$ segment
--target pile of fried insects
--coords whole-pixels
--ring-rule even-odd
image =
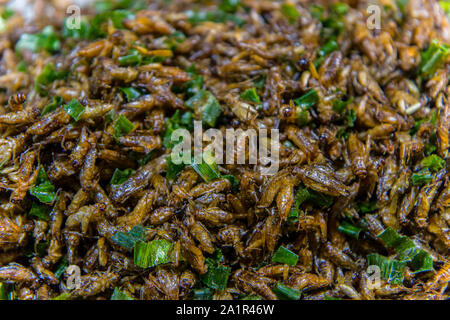
[[[32,1],[32,8],[19,8],[12,3],[0,6],[0,299],[187,299],[285,299],[300,300],[379,299],[448,299],[450,232],[449,130],[450,126],[449,78],[450,68],[450,3],[436,0],[320,1],[297,0],[149,1],[111,0],[94,2],[70,14],[70,1]],[[201,121],[204,129],[279,129],[279,169],[274,175],[262,175],[263,164],[218,164],[211,160],[177,165],[171,159],[172,133],[179,128],[193,131],[193,121]]]

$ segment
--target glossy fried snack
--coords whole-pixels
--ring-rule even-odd
[[[66,13],[71,1],[35,1],[32,15],[9,4],[0,9],[0,299],[298,299],[315,300],[346,299],[448,299],[450,274],[450,177],[448,173],[450,114],[450,7],[436,0],[320,1],[299,0],[131,1],[96,1],[81,9],[81,18]],[[248,152],[244,164],[198,163],[175,164],[171,152],[177,144],[170,137],[176,129],[194,130],[194,121],[201,121],[204,128],[253,130],[278,129],[280,141],[278,171],[271,175],[263,175],[264,163],[250,164]],[[266,139],[267,146],[275,136]]]

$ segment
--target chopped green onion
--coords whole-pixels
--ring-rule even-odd
[[[434,172],[436,172],[443,168],[444,168],[445,164],[446,164],[445,160],[438,156],[433,154],[425,158],[421,161],[422,166],[423,166],[429,169]]]
[[[47,94],[47,86],[52,83],[56,80],[63,79],[67,76],[67,72],[63,71],[59,71],[55,69],[55,66],[51,63],[50,63],[45,66],[40,74],[36,77],[35,84],[35,88],[38,93],[42,96],[46,96]]]
[[[341,114],[344,112],[349,104],[352,103],[353,99],[354,98],[351,98],[346,101],[339,100],[337,99],[333,100],[333,109],[336,113]]]
[[[49,206],[42,204],[42,205],[36,202],[33,202],[30,210],[29,213],[30,216],[37,217],[37,218],[42,220],[49,221],[50,219],[51,206],[50,208]]]
[[[296,224],[298,221],[299,214],[299,210],[296,208],[292,208],[289,213],[289,214],[287,218],[287,223],[290,224]]]
[[[111,296],[110,300],[134,300],[134,299],[120,290],[119,288],[115,287],[112,295]]]
[[[227,12],[233,13],[237,11],[240,6],[242,6],[242,4],[240,0],[222,0],[220,4],[219,5],[219,9],[224,11]]]
[[[333,197],[315,191],[307,188],[304,186],[300,186],[297,191],[295,195],[295,205],[298,210],[302,204],[307,201],[310,201],[316,205],[317,205],[321,207],[327,208],[331,206],[333,202]]]
[[[17,65],[17,70],[20,72],[22,72],[26,73],[27,71],[27,67],[25,61],[21,60]]]
[[[0,282],[0,300],[14,300],[15,298],[14,285]]]
[[[48,247],[49,247],[49,241],[43,240],[40,241],[40,242],[36,244],[36,248],[35,249],[37,256],[42,257],[46,256]]]
[[[194,289],[194,300],[211,300],[213,294],[210,288],[202,288],[198,289]]]
[[[65,18],[63,22],[63,26],[62,31],[61,33],[64,39],[70,38],[77,39],[88,39],[89,37],[90,27],[87,21],[80,21],[80,26],[75,28],[71,28],[67,27],[69,26],[67,18]]]
[[[172,248],[172,243],[166,240],[162,239],[163,240],[155,240],[148,242],[136,242],[134,246],[134,262],[136,266],[143,268],[148,268],[153,267],[157,265],[169,263],[173,260],[171,255],[169,254]]]
[[[285,2],[287,3],[285,3],[282,4],[280,9],[281,9],[282,14],[288,19],[289,23],[294,24],[300,16],[300,15],[294,4]]]
[[[36,183],[34,187],[30,189],[30,194],[36,197],[40,202],[45,203],[52,203],[56,198],[56,194],[54,185],[52,184],[48,178],[48,177],[43,168],[41,168],[38,174],[38,177]]]
[[[186,164],[182,163],[178,164],[173,163],[170,155],[167,159],[167,165],[166,178],[171,181],[175,179],[175,178],[178,174],[180,172],[186,167]]]
[[[67,292],[63,293],[54,298],[50,299],[53,300],[69,300],[70,296],[71,298],[71,294],[70,292]]]
[[[298,255],[294,253],[286,248],[282,246],[280,246],[275,252],[272,257],[272,262],[277,263],[288,264],[286,265],[294,266],[297,264],[298,260]]]
[[[330,296],[325,294],[324,296],[324,300],[343,300],[340,298],[338,298]]]
[[[240,182],[238,178],[237,178],[233,175],[223,175],[222,177],[228,180],[229,180],[232,185],[233,188],[237,188],[240,184]]]
[[[210,288],[218,290],[225,290],[227,286],[229,276],[231,271],[231,267],[227,267],[223,265],[219,264],[215,261],[213,259],[207,258],[206,263],[208,267],[208,271],[204,274],[200,276],[201,281]]]
[[[186,38],[186,37],[183,33],[179,31],[175,31],[167,37],[164,41],[168,49],[173,50],[175,50],[179,43],[182,43]]]
[[[81,117],[85,110],[85,107],[79,102],[75,99],[72,99],[69,103],[64,105],[64,110],[76,121],[78,121]]]
[[[197,24],[209,21],[217,23],[224,23],[229,21],[234,23],[238,27],[242,26],[246,21],[234,14],[229,13],[222,10],[210,11],[211,12],[205,11],[194,11],[190,10],[185,12],[188,18],[188,21],[193,24]]]
[[[385,257],[376,253],[372,253],[367,256],[367,261],[369,266],[374,265],[379,267],[381,271],[381,277],[389,283],[396,284],[402,284],[404,277],[404,273],[406,266],[406,262],[399,261]]]
[[[411,179],[413,183],[415,186],[429,183],[432,179],[432,173],[427,169],[429,168],[425,168],[416,173],[412,174]]]
[[[317,92],[315,89],[311,89],[299,98],[293,100],[295,104],[303,109],[307,109],[313,106],[319,101],[319,97]]]
[[[143,94],[137,89],[132,87],[119,87],[119,88],[125,95],[128,102],[132,101],[136,99]]]
[[[419,66],[419,69],[422,75],[427,78],[432,77],[436,72],[436,71],[440,69],[446,61],[450,54],[450,45],[444,44],[439,43],[437,39],[434,39],[426,50],[422,52],[421,59]]]
[[[113,185],[117,185],[121,184],[127,180],[135,171],[133,169],[129,168],[122,170],[116,168],[111,179],[110,184]]]
[[[212,154],[204,152],[203,155],[202,163],[198,164],[194,163],[191,164],[192,168],[196,171],[203,180],[208,183],[213,180],[220,178],[221,178],[214,156]]]
[[[63,101],[61,97],[59,96],[54,96],[52,102],[44,107],[41,112],[41,116],[42,116],[51,112],[55,110],[60,106],[61,106]]]
[[[131,49],[127,55],[122,56],[118,58],[119,65],[122,66],[135,66],[141,64],[143,59],[141,54],[135,49]]]
[[[355,239],[358,239],[361,232],[362,231],[365,229],[351,224],[345,220],[341,222],[338,228],[339,231],[350,236],[351,237]]]
[[[222,111],[222,109],[218,101],[210,91],[204,90],[202,89],[189,99],[186,102],[186,106],[192,109],[197,116],[198,114],[201,118],[203,123],[211,127],[215,126],[216,122]]]
[[[433,260],[430,254],[423,250],[416,247],[416,246],[412,240],[405,236],[400,236],[396,231],[391,228],[386,228],[378,237],[385,243],[386,247],[394,249],[398,255],[398,258],[402,261],[408,262],[411,267],[415,272],[432,271],[433,269]]]
[[[57,279],[60,279],[69,265],[66,256],[64,256],[59,263],[56,268],[54,274]]]
[[[129,134],[134,128],[134,126],[132,122],[127,119],[124,115],[119,115],[119,116],[115,121],[113,125],[114,131],[114,138],[118,138],[121,136]]]
[[[378,208],[376,202],[362,202],[358,204],[359,211],[364,214],[366,213],[370,213],[376,211]]]
[[[255,87],[254,87],[244,91],[241,95],[241,98],[248,101],[255,103],[261,103],[260,97],[259,96],[257,92]]]
[[[134,226],[131,230],[126,233],[120,231],[115,233],[111,239],[113,242],[125,248],[129,251],[131,251],[134,247],[136,242],[143,241],[144,239],[145,232],[145,228],[139,225],[138,226]]]
[[[24,50],[29,50],[33,52],[37,52],[41,49],[44,49],[50,53],[54,53],[60,50],[61,44],[58,35],[54,30],[52,26],[45,26],[40,33],[32,34],[28,34],[26,33],[22,34],[19,40],[16,45],[16,50],[20,52]]]
[[[279,299],[284,300],[299,300],[301,296],[301,291],[297,289],[291,288],[279,282],[277,284],[272,290],[277,296]]]
[[[106,30],[102,26],[110,20],[111,20],[115,28],[124,29],[122,21],[125,19],[134,19],[134,14],[126,10],[115,10],[113,11],[107,11],[99,13],[91,20],[90,26],[88,31],[88,35],[90,39],[94,39],[102,37],[107,35]]]

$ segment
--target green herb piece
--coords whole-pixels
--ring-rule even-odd
[[[421,161],[421,165],[426,168],[427,168],[433,172],[436,172],[443,168],[444,168],[445,164],[446,164],[445,160],[438,156],[433,154],[433,155],[428,156]]]
[[[15,298],[14,285],[0,282],[0,300],[15,300]]]
[[[55,110],[60,106],[62,105],[63,101],[61,97],[59,96],[54,96],[52,102],[47,105],[43,108],[41,112],[41,116],[50,113]]]
[[[240,0],[222,0],[220,4],[219,5],[219,9],[223,11],[231,13],[235,13],[242,4]]]
[[[30,216],[37,217],[37,218],[42,220],[49,221],[50,219],[51,206],[50,208],[49,206],[42,204],[42,205],[36,202],[33,202],[30,210],[29,213]]]
[[[341,298],[337,298],[335,297],[329,296],[325,294],[324,296],[324,300],[342,300]]]
[[[46,26],[41,32],[34,34],[28,34],[26,33],[22,34],[19,40],[16,45],[16,50],[20,52],[24,50],[29,50],[33,52],[37,52],[42,49],[46,50],[50,53],[54,53],[60,50],[61,44],[58,35],[54,30],[52,26]]]
[[[182,163],[178,164],[173,163],[171,156],[170,155],[167,159],[167,165],[166,178],[171,181],[175,179],[175,178],[178,174],[180,172],[186,167],[186,164]]]
[[[63,26],[61,34],[62,34],[62,37],[66,39],[71,38],[79,40],[80,39],[88,39],[89,37],[90,27],[87,21],[81,20],[80,23],[79,27],[74,26],[72,27],[68,18],[65,18],[63,22]]]
[[[305,186],[301,185],[298,189],[295,195],[295,206],[298,210],[302,204],[307,201],[309,201],[316,205],[320,206],[321,207],[327,208],[331,206],[333,202],[333,197],[323,194],[307,188]]]
[[[53,300],[69,300],[71,296],[71,293],[70,292],[66,292],[64,293],[63,293],[54,298],[50,299]]]
[[[204,274],[200,276],[201,281],[210,288],[218,290],[225,290],[227,286],[228,280],[231,270],[231,268],[223,265],[219,264],[215,261],[213,259],[207,258],[206,263],[208,267],[208,271]]]
[[[208,183],[213,180],[220,178],[221,178],[217,164],[216,164],[214,156],[211,153],[203,152],[203,156],[202,161],[200,164],[193,163],[191,164],[192,168],[196,171],[203,180]]]
[[[338,228],[339,231],[355,239],[358,239],[361,232],[362,230],[363,232],[364,228],[359,227],[352,224],[344,220],[344,221],[341,222]]]
[[[208,21],[219,23],[233,22],[236,26],[241,27],[246,21],[234,14],[226,12],[222,10],[210,11],[194,11],[190,10],[185,12],[189,22],[195,25]]]
[[[119,87],[120,90],[125,94],[127,101],[128,102],[132,101],[136,99],[142,95],[142,94],[138,89],[131,87]]]
[[[26,73],[28,71],[27,68],[25,61],[21,60],[17,65],[17,69],[19,72],[23,72]]]
[[[134,248],[136,243],[144,240],[145,230],[145,228],[139,225],[138,226],[134,226],[131,230],[126,233],[120,231],[115,233],[111,239],[113,242],[129,250],[130,251]]]
[[[301,296],[301,291],[287,286],[279,282],[277,284],[272,290],[277,296],[280,300],[299,300]]]
[[[292,208],[287,218],[287,223],[290,224],[294,224],[298,223],[299,211],[297,208]]]
[[[272,257],[272,262],[277,263],[288,264],[286,265],[294,266],[297,264],[298,260],[298,255],[294,253],[286,248],[282,246],[280,246],[275,252]]]
[[[360,212],[364,214],[366,213],[370,213],[375,211],[379,209],[378,208],[376,202],[360,202],[358,206]]]
[[[200,116],[202,120],[203,124],[207,125],[211,127],[215,127],[216,122],[222,111],[222,109],[218,101],[210,91],[204,90],[202,89],[189,99],[185,102],[187,107],[191,108],[195,114]]]
[[[164,43],[168,49],[172,50],[172,51],[177,49],[178,44],[182,43],[186,38],[186,37],[183,33],[179,31],[176,31],[169,35],[168,35],[164,41]]]
[[[174,146],[182,141],[182,137],[180,137],[178,141],[171,141],[172,134],[176,130],[182,128],[186,129],[190,131],[193,129],[193,116],[192,112],[186,112],[180,115],[179,109],[165,122],[165,128],[163,138],[163,143],[162,141],[164,147],[172,149]]]
[[[432,271],[433,269],[433,261],[431,255],[425,251],[421,249],[417,248],[413,241],[407,237],[399,235],[396,231],[391,228],[386,228],[378,237],[385,243],[386,247],[394,249],[398,255],[399,260],[407,262],[410,266],[415,272]]]
[[[114,135],[113,133],[114,138],[118,139],[121,136],[129,134],[134,128],[134,124],[130,121],[123,115],[119,115],[119,116],[115,121],[113,125],[114,131]]]
[[[415,186],[420,185],[426,184],[432,181],[432,173],[427,169],[429,168],[425,168],[416,173],[412,174],[411,179],[411,180]]]
[[[448,15],[446,16],[450,16],[450,1],[446,0],[442,1],[439,1],[439,3],[444,12]]]
[[[261,101],[259,96],[257,92],[255,87],[254,87],[244,91],[241,95],[241,98],[248,101],[259,104]]]
[[[238,178],[237,178],[233,175],[223,175],[222,177],[228,180],[229,180],[232,185],[233,188],[237,188],[240,184],[240,182]]]
[[[120,290],[119,288],[115,287],[112,295],[111,296],[110,300],[134,300],[134,299]]]
[[[201,288],[199,289],[195,289],[194,292],[194,300],[212,300],[213,293],[210,288]]]
[[[69,103],[64,105],[64,110],[76,121],[78,121],[81,117],[85,110],[85,107],[79,102],[75,99],[72,99]]]
[[[402,284],[404,277],[404,273],[406,266],[406,262],[399,261],[385,257],[378,254],[374,253],[368,255],[367,258],[368,265],[374,265],[379,267],[381,271],[381,277],[389,283],[396,284]]]
[[[40,242],[36,244],[35,252],[36,250],[36,255],[42,258],[42,257],[46,256],[49,245],[49,241],[41,240]]]
[[[57,279],[60,279],[63,274],[64,274],[66,270],[69,265],[66,256],[64,256],[60,261],[57,266],[55,270],[54,274]]]
[[[352,103],[353,99],[354,98],[351,98],[346,101],[339,100],[337,99],[333,100],[333,109],[336,113],[341,114],[344,112],[349,104]]]
[[[121,184],[127,180],[130,176],[134,174],[135,171],[133,169],[129,168],[122,170],[116,168],[110,181],[110,184],[113,185],[117,185]]]
[[[40,168],[35,186],[34,187],[30,189],[30,194],[36,197],[40,202],[45,203],[52,203],[56,198],[56,194],[54,185],[52,184],[48,178],[48,177],[43,168]]]
[[[40,74],[36,77],[35,84],[35,88],[38,93],[42,96],[46,96],[48,94],[47,91],[47,86],[54,82],[56,80],[58,80],[66,78],[67,74],[67,72],[63,71],[59,71],[55,69],[55,66],[51,63],[50,63],[45,66]]]
[[[425,146],[425,154],[428,155],[429,155],[436,151],[437,147],[434,145],[430,143],[427,143]]]
[[[444,44],[439,43],[437,39],[434,39],[426,50],[422,52],[421,59],[418,69],[419,68],[422,76],[426,78],[432,77],[436,72],[436,71],[440,69],[446,61],[450,54],[450,45]]]
[[[172,243],[166,240],[162,239],[163,240],[155,240],[148,242],[136,242],[134,246],[134,262],[136,266],[143,268],[148,268],[153,267],[157,265],[164,264],[168,263],[172,261],[172,256],[169,254],[172,248]]]
[[[118,58],[119,65],[122,66],[136,66],[141,64],[143,60],[143,58],[139,51],[135,49],[131,49],[128,53],[127,55],[122,56]]]
[[[129,11],[125,10],[115,10],[113,11],[107,11],[99,13],[92,18],[88,32],[88,36],[90,39],[94,39],[106,36],[107,32],[103,27],[110,19],[114,27],[120,29],[124,29],[124,26],[122,22],[125,19],[134,19],[134,14]]]
[[[313,106],[319,101],[319,97],[317,92],[315,89],[311,89],[299,98],[293,100],[295,104],[303,109],[307,109]]]
[[[289,23],[294,24],[300,16],[300,15],[294,4],[286,2],[282,4],[280,9],[281,9],[282,14],[288,19]]]

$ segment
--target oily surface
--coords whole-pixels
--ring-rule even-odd
[[[374,28],[366,1],[329,2],[227,1],[174,1],[106,1],[82,11],[80,29],[67,28],[66,4],[37,1],[32,20],[26,20],[27,11],[13,13],[3,8],[0,41],[0,202],[0,298],[33,299],[258,299],[448,299],[450,231],[450,183],[448,174],[450,113],[448,80],[450,25],[438,1],[378,1],[380,29]],[[175,166],[170,157],[172,131],[180,127],[192,132],[194,119],[202,121],[204,128],[279,129],[280,145],[279,171],[273,176],[261,175],[262,164],[220,164],[206,175],[194,165]],[[378,284],[373,286],[373,273],[378,271]]]

